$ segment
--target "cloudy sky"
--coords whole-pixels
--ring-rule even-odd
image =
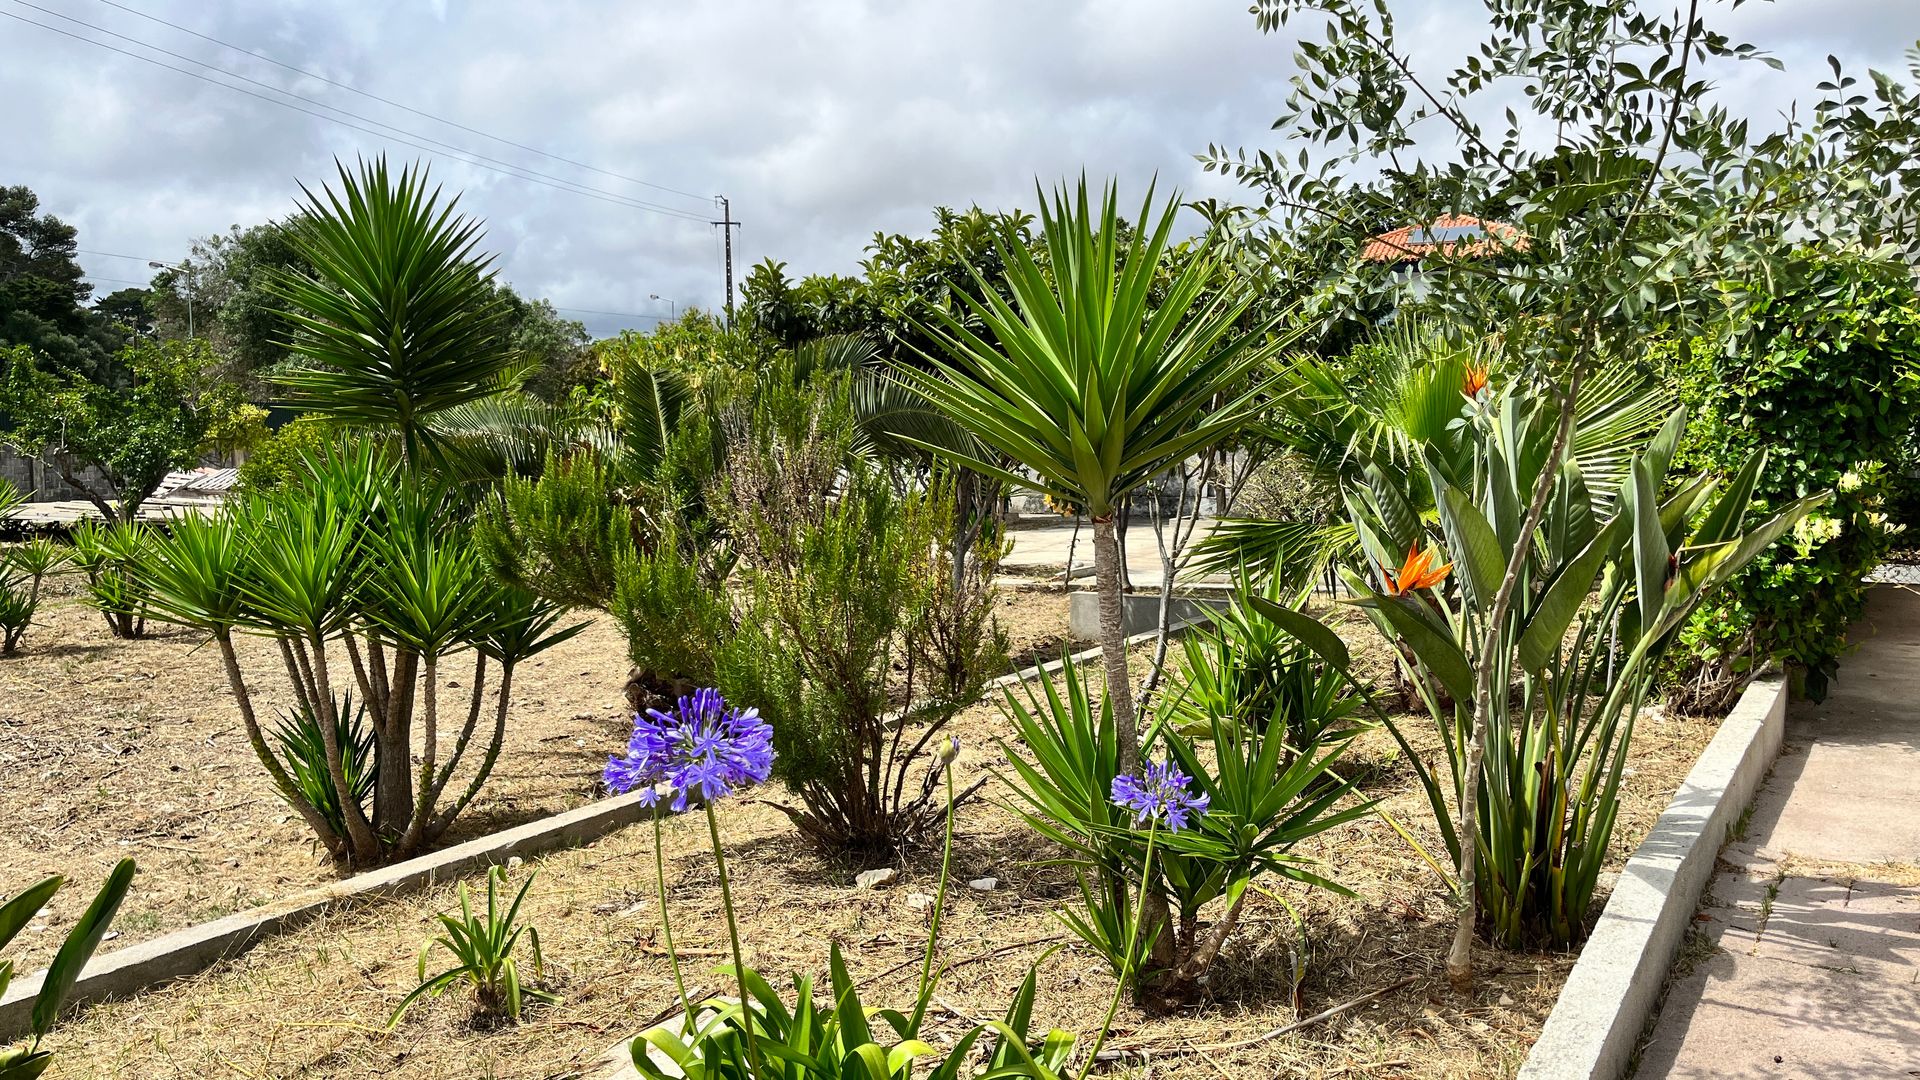
[[[647,323],[674,303],[717,307],[722,292],[714,194],[726,194],[739,221],[735,273],[770,255],[794,272],[853,271],[875,230],[925,232],[933,205],[1032,206],[1033,185],[1085,169],[1136,192],[1154,174],[1196,196],[1234,196],[1231,183],[1201,173],[1192,156],[1210,144],[1273,148],[1270,126],[1292,71],[1292,34],[1261,36],[1241,0],[974,0],[961,4],[835,0],[790,4],[743,0],[584,2],[84,0],[0,0],[0,163],[0,183],[28,183],[47,209],[79,227],[82,261],[101,293],[148,278],[145,259],[179,259],[193,237],[286,215],[301,182],[326,181],[333,158],[384,152],[399,159],[430,158],[434,171],[486,224],[504,276],[526,295],[546,297],[598,334]],[[1903,53],[1920,37],[1920,0],[1754,0],[1719,23],[1785,61],[1785,74],[1750,65],[1723,74],[1727,103],[1767,125],[1824,76],[1829,52],[1853,68],[1904,69]],[[1403,37],[1423,63],[1456,60],[1484,30],[1478,0],[1395,0]]]

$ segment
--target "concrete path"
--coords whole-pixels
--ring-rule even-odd
[[[1076,543],[1072,521],[1058,518],[1059,523],[1023,524],[1009,530],[1008,535],[1013,542],[1013,549],[1002,565],[1004,572],[1017,575],[1026,574],[1038,568],[1050,568],[1055,574],[1067,564],[1071,549],[1076,578],[1092,579],[1093,570],[1093,544],[1091,526],[1082,523]],[[1130,575],[1136,587],[1150,587],[1159,584],[1162,568],[1156,540],[1150,523],[1136,521],[1126,532],[1126,554]],[[1203,519],[1196,528],[1191,542],[1196,543],[1211,531],[1215,521]]]
[[[1756,801],[1745,834],[1729,845],[1695,924],[1702,938],[1684,946],[1673,987],[1642,1057],[1637,1077],[1827,1080],[1920,1077],[1920,591],[1885,584],[1876,588],[1829,699],[1819,706],[1794,702],[1782,754]]]

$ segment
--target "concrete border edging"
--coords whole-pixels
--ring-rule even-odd
[[[67,1007],[112,997],[123,997],[199,973],[222,960],[237,956],[270,937],[291,931],[353,901],[399,896],[520,856],[536,854],[597,839],[627,825],[648,819],[659,810],[642,805],[638,793],[605,799],[312,890],[92,958],[68,995]],[[44,970],[15,982],[0,1001],[0,1046],[27,1031],[33,1004],[46,974]]]
[[[645,807],[636,793],[601,800],[386,867],[93,957],[69,993],[65,1008],[109,998],[128,996],[196,974],[355,901],[394,897],[426,888],[508,860],[590,842],[663,811],[663,806]],[[0,1046],[26,1033],[45,970],[15,981],[0,1000]],[[1059,670],[1065,661],[1056,660],[995,677],[983,688],[982,701],[994,690]],[[1207,619],[1203,617],[1176,620],[1168,629],[1171,635]],[[1074,662],[1083,663],[1101,654],[1097,646],[1072,655]],[[1128,647],[1155,638],[1157,629],[1128,637]]]
[[[1718,853],[1771,767],[1783,740],[1788,691],[1785,676],[1772,672],[1754,680],[1735,704],[1661,816],[1629,860],[1539,1036],[1518,1073],[1518,1080],[1619,1080],[1624,1076],[1697,904],[1712,877]]]

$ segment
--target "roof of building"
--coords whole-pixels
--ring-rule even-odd
[[[1510,224],[1463,215],[1443,215],[1427,223],[1407,226],[1369,238],[1362,248],[1361,257],[1364,261],[1387,263],[1415,261],[1436,249],[1449,256],[1474,257],[1526,250],[1529,241],[1519,228]]]

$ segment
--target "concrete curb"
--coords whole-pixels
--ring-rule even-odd
[[[599,801],[303,893],[94,957],[68,994],[67,1007],[115,997],[125,997],[200,972],[271,937],[289,932],[351,902],[397,896],[460,877],[515,856],[527,856],[595,840],[630,824],[649,819],[657,810],[642,806],[636,793]],[[32,1006],[47,973],[40,971],[14,982],[0,1002],[0,1046],[28,1030]],[[1052,661],[997,677],[987,684],[987,692],[1058,670],[1064,661]],[[1072,656],[1077,664],[1099,656],[1101,650],[1097,646]],[[1127,638],[1128,647],[1154,638],[1155,630]],[[1175,634],[1199,620],[1177,620],[1168,631]]]
[[[396,896],[447,881],[507,860],[591,841],[632,823],[649,819],[656,809],[642,806],[636,793],[599,801],[317,889],[290,896],[264,906],[191,927],[93,958],[73,987],[66,1006],[132,994],[200,972],[275,935],[285,933],[352,902]],[[0,1046],[25,1032],[45,971],[17,980],[0,1001]]]
[[[1622,870],[1620,878],[1540,1034],[1518,1074],[1519,1080],[1617,1080],[1624,1076],[1696,906],[1712,876],[1717,853],[1768,772],[1783,740],[1787,695],[1785,677],[1771,673],[1755,680],[1738,700],[1658,821]]]

